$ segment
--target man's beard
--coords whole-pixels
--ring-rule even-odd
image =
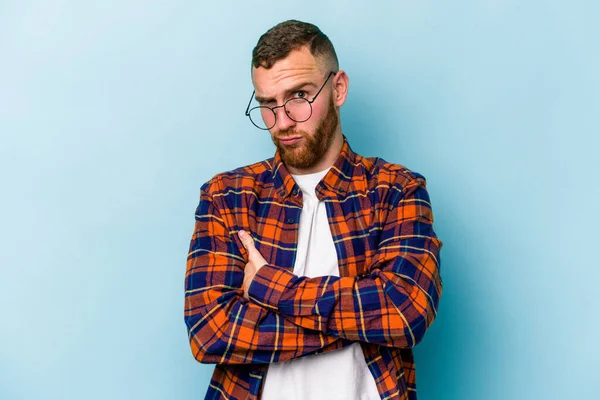
[[[272,136],[272,140],[280,154],[281,157],[286,166],[298,169],[307,169],[316,164],[324,155],[332,144],[339,119],[332,99],[330,99],[329,109],[327,114],[316,129],[314,136],[309,135],[307,132],[299,130],[288,130],[279,132],[277,138]],[[285,146],[280,144],[279,137],[286,137],[300,135],[304,138],[297,144]]]

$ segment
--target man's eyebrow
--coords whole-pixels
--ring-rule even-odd
[[[285,97],[291,93],[306,87],[311,86],[316,89],[317,85],[312,82],[302,82],[285,91],[284,93]],[[257,96],[255,94],[255,100],[260,103],[264,103],[273,102],[276,100],[274,98],[270,98]]]

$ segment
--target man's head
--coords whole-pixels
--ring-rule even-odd
[[[295,20],[289,20],[276,25],[261,36],[252,53],[252,65],[255,69],[261,67],[267,69],[271,68],[276,62],[285,58],[289,55],[292,50],[297,50],[306,46],[314,57],[319,59],[322,68],[328,71],[330,70],[337,71],[339,68],[337,56],[333,45],[327,36],[316,26],[312,24]]]
[[[307,121],[286,113],[291,111],[288,106],[275,108],[275,123],[269,130],[286,166],[294,173],[307,173],[320,171],[332,165],[336,158],[343,142],[339,120],[339,108],[345,101],[348,85],[347,75],[338,69],[338,60],[333,46],[328,38],[315,25],[293,20],[280,23],[262,35],[253,51],[252,64],[252,77],[255,89],[255,97],[261,106],[272,107],[281,106],[291,99],[304,98],[311,102],[312,113]],[[263,109],[263,113],[270,113],[269,109]]]

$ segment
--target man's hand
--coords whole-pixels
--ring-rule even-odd
[[[240,239],[245,248],[248,252],[248,261],[245,267],[244,272],[243,289],[244,287],[244,298],[248,299],[248,290],[255,273],[264,265],[268,263],[255,247],[253,238],[245,230],[241,230],[237,233]]]

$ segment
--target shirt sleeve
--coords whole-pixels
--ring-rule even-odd
[[[439,251],[442,245],[433,231],[433,217],[424,177],[414,179],[397,191],[398,195],[391,204],[391,208],[383,224],[377,252],[366,276],[351,277],[324,276],[310,278],[297,276],[270,263],[259,269],[248,290],[250,300],[280,313],[299,326],[353,341],[363,341],[392,347],[409,348],[420,342],[426,330],[434,320],[442,290],[442,283],[439,272]]]
[[[185,303],[184,318],[187,326],[190,345],[193,355],[199,362],[206,363],[247,364],[280,362],[309,354],[324,353],[352,343],[317,331],[296,325],[271,309],[266,308],[243,298],[243,279],[246,262],[238,244],[234,241],[209,193],[208,184],[204,184],[201,190],[200,202],[196,211],[194,232],[191,240],[187,263],[185,279]]]

